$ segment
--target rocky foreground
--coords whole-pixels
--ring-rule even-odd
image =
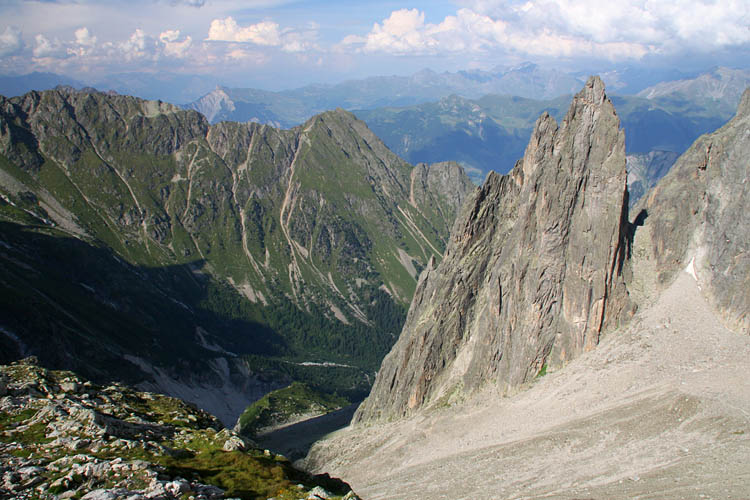
[[[313,477],[294,468],[285,457],[254,447],[252,442],[222,427],[216,418],[177,399],[151,393],[139,392],[118,384],[102,387],[85,380],[70,372],[47,370],[38,366],[34,358],[0,367],[0,498],[115,500],[163,499],[206,500],[232,497],[247,499],[357,499],[346,483],[322,475]]]

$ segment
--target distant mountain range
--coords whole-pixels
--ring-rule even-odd
[[[190,102],[212,90],[217,85],[213,76],[197,75],[183,75],[171,73],[140,73],[136,72],[115,74],[92,80],[85,80],[52,73],[33,72],[25,75],[9,76],[0,75],[0,95],[8,97],[19,96],[33,90],[40,91],[52,89],[60,85],[68,86],[78,89],[89,87],[105,91],[113,91],[120,94],[136,96],[144,99],[159,100],[174,103]]]
[[[452,94],[462,95],[468,98],[476,98],[489,94],[507,94],[545,99],[572,93],[581,83],[577,77],[557,71],[544,69],[532,64],[527,64],[519,67],[497,72],[471,71],[437,73],[430,70],[423,70],[409,77],[395,76],[373,77],[361,80],[354,80],[335,85],[313,85],[291,90],[278,92],[220,87],[185,107],[202,112],[213,123],[226,120],[235,121],[256,121],[286,127],[297,125],[314,114],[339,107],[347,109],[372,109],[387,106],[408,106],[434,101]]]
[[[557,119],[561,119],[569,99],[569,93],[582,83],[576,77],[553,71],[545,71],[535,65],[525,65],[505,71],[442,73],[423,71],[410,77],[385,77],[349,82],[335,86],[307,87],[287,92],[269,92],[252,89],[219,88],[187,106],[202,112],[212,122],[224,120],[268,123],[281,127],[294,125],[314,113],[332,107],[351,109],[395,152],[410,162],[458,161],[476,183],[481,182],[490,170],[506,173],[522,155],[529,135],[539,115],[546,110]],[[681,153],[700,135],[716,129],[732,116],[744,88],[750,84],[750,71],[717,68],[694,78],[662,83],[642,90],[638,95],[616,95],[612,98],[626,133],[628,154],[648,154],[654,151]],[[399,102],[414,102],[409,105],[398,105]]]
[[[354,111],[395,152],[410,162],[450,160],[460,162],[474,181],[480,183],[489,171],[508,172],[523,155],[529,136],[539,115],[545,111],[558,120],[562,119],[569,96],[550,100],[534,100],[512,96],[490,95],[474,100],[453,95],[435,102],[407,107]],[[654,151],[684,152],[698,136],[720,127],[732,115],[725,111],[725,101],[734,100],[731,96],[716,102],[706,100],[696,106],[683,98],[662,96],[649,99],[633,96],[613,96],[612,100],[626,132],[626,146],[628,154],[647,154]]]

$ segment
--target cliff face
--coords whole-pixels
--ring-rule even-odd
[[[636,239],[644,251],[642,261],[634,262],[634,268],[652,266],[659,285],[669,284],[677,271],[688,268],[699,283],[708,299],[720,311],[729,328],[750,333],[750,254],[748,250],[748,235],[750,231],[750,191],[747,186],[750,168],[750,88],[744,92],[735,117],[717,131],[699,138],[652,191],[636,207],[633,212],[644,226],[636,231]]]
[[[421,276],[402,334],[382,365],[370,395],[357,412],[354,421],[400,417],[440,399],[472,390],[490,380],[509,390],[535,377],[545,365],[556,366],[597,345],[601,334],[615,326],[633,310],[621,274],[627,236],[627,198],[624,139],[617,116],[600,79],[592,77],[574,100],[560,126],[547,113],[538,119],[524,157],[506,177],[493,174],[466,204],[453,229],[444,260],[436,267],[432,261]]]

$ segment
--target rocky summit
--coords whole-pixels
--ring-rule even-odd
[[[545,112],[537,122],[524,156],[507,176],[493,174],[466,204],[454,227],[443,261],[437,266],[432,262],[421,276],[401,337],[382,365],[370,395],[357,412],[354,422],[403,416],[430,404],[461,396],[493,381],[508,391],[596,346],[602,334],[629,318],[633,309],[622,276],[628,234],[625,142],[614,107],[605,94],[602,81],[595,77],[577,94],[560,126]]]
[[[346,484],[325,475],[313,477],[296,469],[283,457],[255,447],[252,442],[222,427],[214,417],[179,400],[154,393],[139,392],[119,384],[103,387],[81,378],[72,372],[50,371],[38,366],[36,359],[29,358],[6,366],[0,366],[0,498],[28,499],[141,500],[244,498],[249,499],[358,499]]]

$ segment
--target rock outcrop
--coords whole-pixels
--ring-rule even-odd
[[[654,272],[657,284],[663,286],[670,283],[677,271],[687,268],[691,272],[714,307],[719,310],[730,329],[750,332],[750,248],[748,240],[750,233],[750,190],[748,183],[750,166],[750,88],[744,92],[735,117],[717,131],[699,138],[687,152],[683,154],[670,171],[633,211],[638,223],[645,226],[636,230],[637,245],[645,253],[635,252],[641,258],[632,265],[638,271],[650,266]]]
[[[421,276],[404,328],[396,345],[384,360],[371,393],[355,415],[354,422],[402,417],[420,408],[471,391],[492,380],[508,391],[534,378],[545,366],[556,367],[598,344],[601,335],[629,317],[633,307],[622,277],[628,235],[626,169],[624,134],[600,78],[593,77],[575,97],[560,126],[546,113],[539,118],[524,156],[507,176],[493,174],[465,205],[455,225],[443,260],[436,268],[433,260]]]
[[[357,499],[346,483],[326,475],[312,476],[294,468],[284,457],[256,447],[252,442],[222,427],[216,418],[180,400],[156,394],[140,392],[119,384],[103,387],[81,378],[73,372],[51,371],[39,367],[34,357],[6,366],[0,366],[0,379],[5,380],[7,396],[0,398],[0,498],[18,498],[61,499],[71,498],[119,500],[138,499],[168,500],[190,498],[217,500],[230,497],[296,499],[319,498]]]

